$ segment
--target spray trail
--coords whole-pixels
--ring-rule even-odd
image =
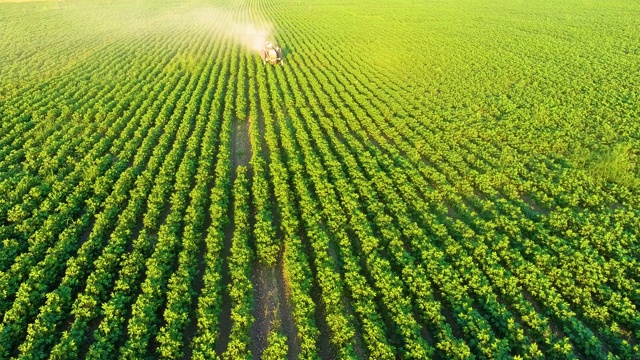
[[[272,38],[271,31],[270,27],[258,27],[257,25],[248,23],[244,24],[237,23],[234,31],[236,39],[245,47],[250,50],[254,50],[257,51],[262,48],[265,42]]]
[[[273,39],[274,27],[269,22],[262,22],[258,23],[239,19],[237,15],[228,10],[212,8],[199,9],[196,18],[207,23],[217,35],[221,34],[226,37],[231,39],[244,48],[249,51],[258,51],[264,46],[265,42]]]

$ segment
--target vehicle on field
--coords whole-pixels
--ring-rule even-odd
[[[279,65],[284,66],[282,55],[282,50],[279,46],[275,46],[272,42],[267,41],[262,49],[261,48],[260,53],[264,66],[268,63],[274,65],[281,64]]]

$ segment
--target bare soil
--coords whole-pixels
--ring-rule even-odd
[[[525,203],[536,213],[544,215],[548,214],[548,211],[545,210],[540,206],[533,201],[529,195],[521,195],[521,200]]]
[[[277,283],[277,275],[274,267],[268,267],[260,263],[256,262],[252,269],[252,280],[254,288],[254,306],[253,311],[254,321],[250,334],[252,341],[250,347],[252,353],[255,358],[260,358],[264,350],[267,346],[267,339],[269,332],[277,330],[279,324],[276,322],[280,317],[280,307]]]
[[[232,129],[231,152],[232,150],[231,158],[233,173],[233,180],[235,180],[235,174],[238,166],[249,166],[249,162],[251,157],[251,149],[249,137],[249,119],[240,120],[236,119],[232,125],[233,129]]]
[[[300,343],[298,338],[296,325],[292,315],[292,306],[289,299],[290,297],[290,289],[284,273],[284,264],[283,253],[281,250],[275,271],[276,275],[276,283],[278,303],[280,304],[279,318],[281,327],[281,332],[286,336],[289,349],[288,356],[289,359],[297,359],[300,353]]]
[[[225,230],[225,234],[224,247],[221,254],[223,260],[222,271],[222,282],[225,289],[222,294],[222,298],[220,318],[220,327],[219,339],[216,348],[216,352],[220,355],[227,349],[232,325],[231,316],[231,301],[228,289],[230,282],[230,277],[228,259],[230,255],[230,251],[233,234],[235,227],[235,215],[233,211],[233,200],[229,202],[228,215],[229,222]],[[249,137],[249,118],[241,119],[234,118],[232,122],[231,153],[231,182],[235,181],[238,166],[242,166],[249,167],[249,174],[251,174],[250,164],[251,152]]]
[[[260,358],[267,345],[267,338],[268,334],[274,327],[274,321],[277,317],[277,302],[274,298],[276,297],[275,272],[273,268],[269,268],[257,262],[252,266],[252,279],[254,294],[254,305],[253,312],[254,322],[251,329],[251,338],[250,351],[254,357]]]
[[[296,359],[300,351],[299,342],[297,338],[297,329],[293,319],[291,305],[288,299],[288,288],[285,283],[282,265],[282,256],[275,267],[266,266],[256,261],[252,269],[252,280],[254,288],[254,306],[253,310],[254,322],[252,326],[250,350],[255,359],[259,359],[267,346],[267,336],[272,331],[278,331],[286,336],[289,349],[288,359]]]
[[[284,274],[283,259],[283,252],[282,247],[278,254],[278,258],[275,266],[269,267],[256,261],[252,268],[252,279],[254,294],[254,306],[253,311],[254,321],[251,331],[251,340],[250,349],[254,358],[259,359],[267,345],[267,337],[270,331],[278,331],[287,337],[288,353],[288,359],[297,359],[300,352],[300,344],[297,333],[297,328],[292,315],[292,308],[289,298],[289,288]],[[270,195],[270,202],[276,239],[282,240],[284,236],[280,227],[280,218],[275,194],[271,188]],[[259,106],[259,113],[257,119],[260,139],[266,139],[266,127],[264,115]],[[268,171],[270,162],[271,154],[265,141],[261,141],[261,149],[267,172],[267,179],[270,175]]]

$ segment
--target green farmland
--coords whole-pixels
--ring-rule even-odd
[[[640,2],[633,0],[133,0],[0,1],[0,359],[640,359]],[[282,64],[263,64],[260,53],[268,40],[282,49]]]

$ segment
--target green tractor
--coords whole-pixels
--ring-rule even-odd
[[[284,66],[282,55],[282,50],[279,46],[275,46],[270,42],[266,42],[264,46],[260,51],[260,53],[264,66],[268,63],[274,65],[281,64],[279,65]]]

